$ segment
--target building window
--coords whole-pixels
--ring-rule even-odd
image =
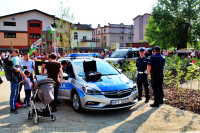
[[[74,39],[78,39],[78,33],[76,31],[74,34]]]
[[[95,35],[95,30],[94,33]]]
[[[30,23],[29,26],[32,27],[40,27],[40,23]]]
[[[106,31],[106,29],[104,29],[104,34]]]
[[[121,28],[121,32],[124,32],[123,28],[122,30]]]
[[[129,29],[129,33],[131,33],[131,29]]]
[[[16,38],[16,33],[4,33],[4,38]]]
[[[40,34],[35,34],[31,33],[30,36],[30,38],[40,38]]]
[[[4,26],[16,26],[16,22],[10,22],[4,21]]]
[[[97,36],[96,39],[97,41]]]
[[[104,40],[106,40],[106,36],[104,36]]]
[[[120,43],[120,47],[123,47],[123,43]]]
[[[100,34],[100,31],[98,31],[98,34]]]
[[[120,36],[120,39],[123,40],[125,38],[122,36]]]
[[[87,36],[83,36],[83,40],[87,40]]]
[[[128,36],[128,38],[130,41],[132,37],[130,36]]]

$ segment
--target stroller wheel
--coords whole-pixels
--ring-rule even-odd
[[[33,114],[31,112],[30,114],[30,110],[27,116],[28,116],[28,119],[32,119],[33,118]]]
[[[51,118],[54,122],[56,120],[56,116],[55,115],[51,115]]]
[[[36,117],[34,122],[36,123],[34,124],[37,124],[39,120],[39,119],[40,118]]]

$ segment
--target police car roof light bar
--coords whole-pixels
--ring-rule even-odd
[[[70,56],[68,57],[73,57],[71,58],[75,57],[73,58],[80,57],[89,57],[87,56],[92,57],[97,57],[98,55],[98,53],[73,53],[68,55]]]

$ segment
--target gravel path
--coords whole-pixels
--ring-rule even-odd
[[[9,114],[9,103],[10,87],[10,83],[6,81],[5,77],[3,76],[4,83],[0,85],[0,133],[8,132],[6,133],[21,132],[23,133],[28,132],[34,133],[43,132],[59,132],[63,131],[68,132],[90,132],[88,133],[100,132],[105,133],[114,132],[119,133],[117,132],[134,133],[134,132],[141,133],[162,133],[175,132],[179,133],[184,132],[200,133],[200,115],[188,111],[184,111],[164,104],[158,108],[153,108],[148,105],[154,101],[151,101],[147,104],[144,103],[144,99],[135,106],[129,108],[117,110],[103,111],[85,111],[82,113],[78,113],[74,112],[70,101],[64,101],[64,104],[57,105],[58,111],[54,113],[56,116],[56,120],[55,122],[50,119],[40,119],[38,125],[34,124],[33,120],[28,120],[27,115],[29,108],[18,109],[19,114]],[[24,97],[24,92],[22,89],[21,94],[23,100]],[[40,104],[37,104],[38,107],[44,105]]]

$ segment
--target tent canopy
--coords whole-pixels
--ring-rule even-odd
[[[184,48],[185,49],[180,49],[176,52],[181,53],[192,53],[192,50]]]

